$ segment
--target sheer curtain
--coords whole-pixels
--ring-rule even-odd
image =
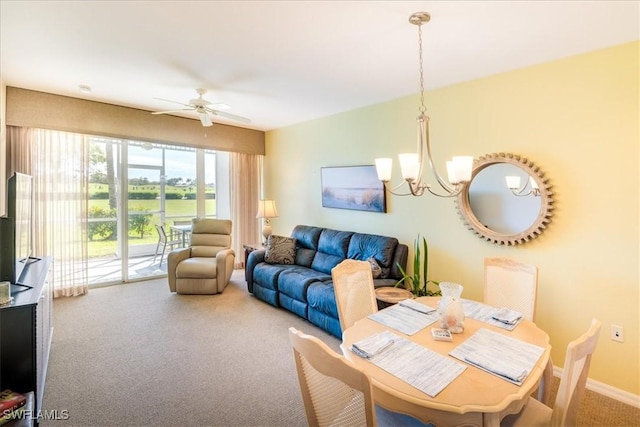
[[[35,201],[34,212],[35,256],[52,256],[54,261],[51,277],[54,297],[80,295],[88,292],[88,280],[87,197],[89,154],[89,142],[88,137],[78,134],[48,130],[7,126],[7,143],[10,155],[9,173],[20,172],[33,176]]]
[[[243,244],[259,242],[261,234],[258,221],[256,217],[260,195],[263,155],[236,153],[229,153],[230,157],[229,174],[229,192],[232,221],[232,246],[236,253],[236,261],[235,268],[244,268],[244,253]]]

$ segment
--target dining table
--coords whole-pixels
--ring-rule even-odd
[[[358,321],[343,332],[342,350],[345,357],[371,377],[374,399],[377,404],[391,411],[408,414],[426,423],[449,426],[466,425],[498,427],[502,418],[507,415],[520,412],[530,396],[537,387],[550,356],[549,335],[532,322],[522,318],[509,331],[490,319],[466,316],[463,333],[451,334],[451,341],[435,340],[430,330],[442,328],[439,319],[415,332],[404,333],[375,319],[379,318],[382,311],[393,309],[392,306]],[[428,358],[404,360],[401,355],[391,361],[391,368],[384,369],[376,363],[374,358],[366,358],[354,351],[353,345],[384,333],[392,333],[398,342],[402,342],[415,349],[423,350],[444,362],[455,367],[456,373],[454,378],[432,397],[396,374],[412,363],[424,371],[435,365],[420,367]],[[479,335],[488,335],[506,341],[524,345],[538,350],[524,379],[518,384],[452,355],[457,354],[462,348],[472,346]],[[440,297],[420,297],[411,300],[430,309],[437,309]],[[493,349],[503,354],[506,362],[509,353],[506,343],[504,348]],[[481,303],[464,301],[484,309],[490,308]],[[443,369],[440,363],[435,369]]]
[[[180,225],[175,224],[170,226],[170,231],[171,229],[172,234],[179,235],[182,243],[182,247],[187,247],[187,241],[192,229],[192,224],[188,224]]]

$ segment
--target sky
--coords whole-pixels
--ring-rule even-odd
[[[196,180],[196,154],[194,150],[180,150],[166,150],[165,159],[165,174],[167,179],[180,177],[184,180],[191,179]],[[154,148],[150,150],[146,150],[140,146],[129,145],[129,150],[128,163],[132,165],[162,166],[162,150],[158,148]],[[205,158],[205,182],[210,183],[215,182],[215,163],[211,154],[207,154]],[[151,180],[155,180],[156,172],[139,168],[129,168],[129,178],[136,178],[147,177]]]

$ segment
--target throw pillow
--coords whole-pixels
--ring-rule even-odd
[[[373,279],[376,279],[380,277],[382,273],[382,269],[375,259],[374,257],[371,257],[366,260],[370,263],[372,272]]]
[[[267,263],[274,264],[294,264],[296,253],[296,239],[283,236],[271,235],[268,239],[264,258]]]

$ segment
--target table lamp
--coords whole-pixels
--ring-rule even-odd
[[[270,219],[273,218],[278,217],[275,201],[271,200],[260,200],[259,203],[258,214],[257,212],[256,218],[264,218],[265,222],[262,233],[265,239],[265,244],[268,238],[272,233],[272,229],[270,223]]]

